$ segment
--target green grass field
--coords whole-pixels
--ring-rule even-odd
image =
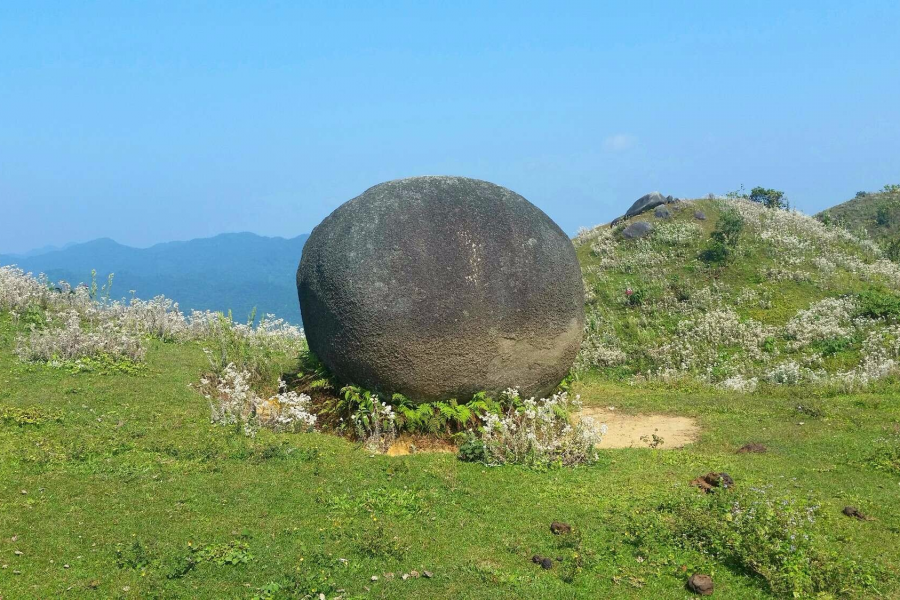
[[[727,471],[739,490],[768,486],[770,493],[814,500],[823,506],[816,524],[829,553],[855,562],[870,581],[868,589],[848,590],[853,597],[900,597],[896,576],[900,565],[900,472],[893,452],[900,427],[900,398],[895,390],[830,397],[815,388],[789,387],[781,394],[738,395],[701,388],[640,387],[587,376],[573,386],[587,404],[612,405],[625,412],[659,412],[698,417],[703,430],[698,442],[681,450],[624,449],[603,451],[598,465],[542,471],[510,466],[492,468],[459,461],[451,454],[419,454],[402,457],[372,456],[350,441],[325,434],[275,434],[263,429],[255,439],[209,422],[208,402],[191,388],[208,365],[199,345],[150,342],[145,371],[139,375],[79,373],[20,363],[13,353],[16,332],[7,315],[0,316],[0,596],[4,600],[34,598],[293,598],[312,592],[334,598],[684,598],[686,576],[695,571],[712,573],[720,598],[769,598],[777,592],[739,561],[717,559],[697,545],[680,544],[652,531],[656,508],[669,499],[696,493],[689,481],[710,471]],[[555,537],[548,528],[553,519],[574,525],[576,535]],[[768,445],[767,454],[736,454],[737,447],[752,441]],[[563,560],[547,571],[530,561],[535,553]],[[872,519],[863,522],[840,514],[845,505],[857,506]],[[401,578],[414,570],[433,577]]]

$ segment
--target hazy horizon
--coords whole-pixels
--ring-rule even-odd
[[[900,183],[900,116],[895,99],[900,91],[900,47],[895,42],[900,4],[882,1],[859,4],[811,2],[761,2],[748,5],[650,3],[642,6],[481,4],[283,5],[277,3],[156,6],[108,2],[81,4],[28,3],[0,8],[0,253],[22,253],[36,248],[108,237],[135,248],[241,230],[288,238],[308,232],[338,205],[383,181],[422,174],[465,175],[511,188],[541,208],[571,236],[579,227],[610,221],[649,190],[689,198],[760,185],[784,190],[794,206],[810,214],[889,183]]]

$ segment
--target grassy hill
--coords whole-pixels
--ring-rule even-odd
[[[821,212],[815,216],[820,220],[837,224],[860,236],[867,236],[883,245],[900,238],[900,186],[885,186],[885,190],[878,192],[860,192],[855,198]]]
[[[867,386],[884,377],[893,382],[900,344],[900,294],[900,265],[886,259],[874,243],[799,213],[769,209],[744,199],[695,200],[671,205],[671,219],[657,219],[651,211],[611,228],[604,225],[582,233],[575,239],[587,289],[587,328],[580,365],[583,370],[597,369],[611,379],[673,383],[700,382],[724,388],[748,391],[760,385],[807,384],[843,389]],[[710,236],[721,227],[726,212],[739,229],[726,261],[704,261],[713,243]],[[650,221],[655,229],[643,239],[625,239],[623,228],[637,221]]]
[[[258,314],[272,313],[299,325],[300,317],[294,278],[307,234],[290,239],[264,237],[249,233],[231,233],[209,238],[159,244],[143,249],[128,247],[109,239],[100,239],[29,257],[0,257],[0,265],[13,264],[34,274],[45,273],[52,282],[63,280],[73,285],[84,282],[90,284],[92,269],[97,271],[100,285],[104,284],[109,273],[115,274],[111,293],[112,298],[130,298],[132,289],[140,299],[163,295],[178,301],[183,311],[197,310],[232,311],[238,320],[244,320],[255,308]]]
[[[576,241],[588,289],[588,327],[571,392],[589,407],[626,415],[670,415],[695,419],[701,431],[695,443],[672,450],[663,438],[630,448],[601,450],[597,462],[577,467],[508,465],[491,467],[446,453],[374,454],[350,436],[325,432],[289,433],[217,419],[216,370],[228,361],[256,364],[255,379],[267,398],[280,375],[300,392],[309,367],[298,358],[298,332],[260,332],[211,320],[192,322],[155,305],[99,307],[87,297],[55,294],[10,271],[0,278],[0,597],[5,598],[411,598],[684,598],[686,577],[695,572],[712,574],[718,598],[900,597],[900,505],[900,387],[898,379],[897,266],[879,257],[877,248],[840,229],[798,214],[722,199],[676,203],[668,220],[648,215],[581,233]],[[689,482],[709,472],[728,472],[735,488],[703,495]],[[52,342],[59,351],[98,348],[90,360],[34,359]],[[651,221],[655,229],[644,239],[624,239],[623,229],[635,221]],[[570,523],[575,532],[557,537],[549,529],[553,520]],[[750,441],[765,445],[766,453],[737,452]],[[234,386],[225,390],[229,403],[250,393]],[[724,250],[712,243],[731,222]],[[550,570],[532,562],[535,555],[552,558]],[[856,506],[867,518],[844,516],[846,506]]]

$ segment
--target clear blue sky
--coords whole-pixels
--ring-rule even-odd
[[[105,236],[136,246],[234,231],[286,236],[307,232],[341,203],[380,181],[421,174],[455,174],[481,178],[509,187],[537,204],[568,232],[617,217],[638,196],[655,189],[678,196],[694,196],[759,184],[784,190],[797,206],[810,213],[900,178],[900,2],[746,2],[536,3],[518,2],[267,2],[6,2],[0,5],[0,253]]]

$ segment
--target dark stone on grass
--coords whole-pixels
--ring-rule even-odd
[[[567,534],[571,533],[572,529],[571,525],[567,523],[557,521],[553,521],[550,526],[551,532],[555,535],[560,535]]]
[[[731,476],[724,472],[719,473],[711,472],[703,476],[697,478],[692,481],[691,485],[699,488],[704,492],[709,493],[713,491],[717,488],[724,489],[729,489],[734,487],[734,481]]]
[[[846,506],[841,512],[846,516],[858,519],[864,521],[870,520],[870,517],[861,512],[857,507],[851,506]]]
[[[692,592],[704,596],[712,595],[714,588],[712,578],[708,575],[695,573],[687,580],[687,588]]]
[[[544,558],[539,555],[536,554],[532,556],[532,562],[536,564],[540,564]]]
[[[644,237],[653,231],[653,225],[648,222],[641,221],[639,222],[631,223],[622,231],[622,235],[627,239],[638,239]]]
[[[632,204],[624,216],[628,218],[635,216],[652,209],[667,202],[667,198],[657,191],[655,191],[643,196]]]
[[[694,218],[697,220],[705,221],[707,218],[704,212],[699,210],[696,210],[694,214]]]
[[[669,219],[673,216],[671,212],[666,206],[662,205],[656,208],[654,212],[654,216],[658,219]]]
[[[738,449],[737,453],[767,453],[767,447],[760,443],[753,442],[746,444],[739,449]]]
[[[548,570],[553,568],[553,562],[551,558],[546,557],[542,559],[541,564],[542,569]]]
[[[313,230],[304,247],[297,275],[298,294],[309,348],[340,381],[379,392],[384,398],[400,392],[414,402],[469,398],[480,390],[495,395],[510,387],[518,388],[524,397],[548,395],[568,372],[580,347],[584,319],[582,274],[572,241],[550,218],[520,195],[492,183],[460,177],[427,176],[381,183],[342,205]]]

